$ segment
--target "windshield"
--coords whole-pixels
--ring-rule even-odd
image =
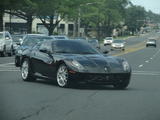
[[[56,41],[54,45],[54,52],[59,53],[64,53],[79,54],[99,54],[99,52],[90,46],[87,42],[79,41],[71,41],[73,40],[68,41],[64,41],[60,40],[62,41]]]
[[[124,41],[122,40],[114,40],[113,43],[124,43]]]
[[[151,42],[155,42],[156,40],[154,39],[150,39],[147,41]]]
[[[23,37],[23,35],[15,35],[17,36],[12,36],[13,42],[20,42],[20,39],[24,38]]]
[[[96,43],[97,45],[98,41],[99,40],[90,40],[87,42],[92,43]]]
[[[52,37],[44,36],[29,36],[24,40],[23,45],[32,46],[40,42],[47,40],[52,40],[53,38]]]

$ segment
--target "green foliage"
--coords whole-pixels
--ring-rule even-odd
[[[144,26],[146,18],[146,12],[144,8],[145,7],[137,6],[130,6],[128,9],[127,7],[125,20],[127,27],[128,25],[128,29],[133,32],[137,31],[135,30],[140,30],[140,27]]]

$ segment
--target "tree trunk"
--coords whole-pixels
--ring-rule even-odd
[[[53,31],[55,27],[54,26],[54,15],[52,15],[51,17],[50,15],[50,19],[49,23],[50,21],[49,25],[50,23],[48,30],[49,34],[50,35],[48,36],[53,35]]]
[[[53,35],[54,26],[52,26],[54,25],[50,26],[48,30],[49,34],[49,36]]]
[[[32,33],[32,22],[33,20],[32,15],[28,15],[27,18],[27,32],[28,34]]]
[[[4,10],[0,5],[0,31],[3,31],[3,20]]]

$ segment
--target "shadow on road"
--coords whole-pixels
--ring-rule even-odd
[[[116,90],[120,91],[131,90],[131,88],[127,88],[123,90],[117,89],[116,89],[111,85],[102,85],[88,84],[81,83],[77,84],[71,87],[67,88],[64,89],[68,89],[81,90],[111,90],[118,91]],[[51,86],[61,88],[57,85],[56,81],[48,81],[39,79],[33,82],[30,83],[34,83],[39,84],[37,83],[42,84],[43,84]]]

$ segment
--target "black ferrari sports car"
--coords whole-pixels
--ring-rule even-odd
[[[44,41],[39,44],[35,45],[32,49],[26,49],[24,50],[20,59],[21,76],[24,81],[33,81],[37,79],[35,78],[42,78],[50,80],[56,80],[58,85],[61,87],[69,87],[78,83],[89,83],[105,85],[112,85],[117,89],[125,89],[128,85],[130,81],[131,73],[131,68],[127,61],[124,59],[117,57],[110,56],[103,54],[102,54],[86,42],[77,40],[47,40],[49,41]]]

